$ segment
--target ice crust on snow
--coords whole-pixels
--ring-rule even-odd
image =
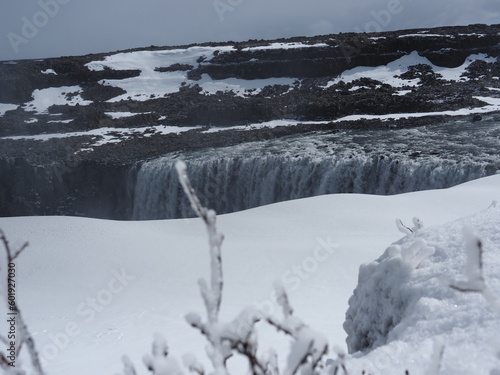
[[[499,344],[500,316],[488,306],[487,302],[480,294],[459,292],[450,287],[450,280],[462,274],[477,276],[477,266],[472,272],[466,258],[471,256],[465,250],[470,247],[471,227],[484,244],[484,260],[485,282],[490,285],[495,293],[500,296],[500,224],[500,209],[492,206],[478,214],[458,220],[440,227],[425,229],[405,237],[387,249],[376,261],[360,266],[358,285],[350,299],[344,327],[348,335],[346,340],[350,353],[365,351],[349,364],[357,368],[362,362],[366,370],[397,373],[388,362],[383,366],[376,356],[384,355],[396,358],[400,363],[401,372],[408,367],[411,374],[421,373],[432,354],[432,342],[442,341],[445,345],[440,374],[475,374],[479,362],[492,368],[500,364],[495,358],[493,343]],[[435,253],[427,252],[424,260],[418,265],[407,262],[395,248],[406,249],[414,247],[433,247]],[[467,230],[464,236],[464,226]]]

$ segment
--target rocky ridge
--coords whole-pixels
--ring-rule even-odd
[[[131,199],[126,183],[113,187],[116,181],[134,179],[133,169],[142,162],[171,152],[224,146],[306,132],[326,130],[378,128],[382,129],[426,125],[451,115],[464,116],[472,121],[480,121],[484,111],[494,117],[497,113],[491,103],[500,97],[500,25],[470,25],[470,26],[357,34],[353,33],[284,39],[270,41],[258,40],[170,47],[156,47],[74,57],[0,62],[0,215],[65,213],[60,196],[79,202],[79,207],[99,207],[100,202]],[[117,209],[84,213],[91,216],[126,218],[128,207]],[[387,67],[384,78],[370,72],[381,68]],[[124,56],[133,57],[132,63],[123,63]],[[398,116],[401,112],[419,116]],[[450,79],[450,72],[459,72]],[[79,208],[70,211],[79,215]]]

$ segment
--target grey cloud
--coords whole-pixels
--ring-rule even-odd
[[[141,46],[183,44],[207,41],[262,39],[331,33],[335,32],[388,30],[474,23],[500,23],[500,1],[492,0],[378,0],[161,0],[38,0],[30,2],[4,0],[0,17],[0,60],[44,57],[102,52]],[[46,17],[40,14],[49,5],[58,1],[59,9]],[[21,37],[12,42],[12,35]],[[30,31],[27,38],[23,31]],[[26,21],[34,27],[24,25]]]

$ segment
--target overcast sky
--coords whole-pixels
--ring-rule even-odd
[[[0,0],[0,60],[53,57],[112,51],[129,48],[153,45],[174,45],[210,41],[262,39],[354,31],[375,31],[479,23],[493,24],[500,23],[500,0]]]

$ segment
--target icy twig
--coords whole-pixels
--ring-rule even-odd
[[[323,335],[313,330],[303,323],[301,319],[293,316],[293,309],[291,308],[287,294],[283,286],[277,283],[275,286],[276,290],[278,304],[282,307],[284,317],[281,322],[272,317],[267,317],[268,322],[279,330],[284,332],[294,338],[284,374],[285,375],[294,375],[300,370],[302,375],[312,375],[321,358],[327,353],[328,349],[327,342]]]
[[[426,375],[438,375],[440,371],[445,348],[443,341],[439,339],[438,339],[434,341],[433,348],[433,354],[431,359],[431,363],[429,367],[426,372]]]
[[[143,362],[146,367],[155,375],[183,375],[176,360],[168,356],[169,352],[168,348],[167,343],[164,337],[159,334],[156,334],[152,347],[152,355],[145,355],[143,358]]]
[[[399,231],[407,235],[414,233],[412,231],[409,227],[405,226],[401,220],[402,219],[397,218],[396,221],[396,225]]]
[[[0,239],[3,243],[8,257],[8,261],[9,263],[14,261],[29,245],[29,243],[25,242],[19,249],[13,252],[12,251],[10,247],[9,243],[4,232],[0,228]]]
[[[343,349],[339,347],[334,347],[334,351],[336,352],[337,356],[337,360],[334,360],[330,359],[331,363],[329,364],[327,360],[327,370],[326,374],[331,375],[337,375],[339,374],[339,370],[342,370],[344,375],[349,375],[345,363],[345,359],[346,355]]]
[[[20,340],[18,342],[17,353],[19,353],[24,343],[26,343],[29,353],[33,368],[36,374],[40,375],[44,375],[44,373],[34,341],[23,318],[21,311],[15,300],[9,305],[11,310],[16,312],[16,323]],[[28,247],[28,242],[24,243],[18,250],[12,251],[8,241],[4,232],[0,228],[0,240],[3,244],[7,255],[7,264],[11,263]],[[8,280],[6,280],[7,284],[8,286]]]
[[[261,363],[265,363],[266,364],[265,369],[265,375],[279,375],[280,373],[278,363],[278,357],[276,351],[273,349],[269,349],[265,357],[261,359]]]
[[[205,375],[205,371],[202,364],[199,362],[193,354],[185,354],[183,357],[183,361],[184,365],[188,368],[190,372],[195,373],[199,375]]]
[[[189,200],[194,211],[204,222],[208,233],[210,253],[210,269],[211,271],[210,288],[204,279],[199,280],[200,291],[206,307],[208,323],[203,325],[200,317],[195,314],[188,314],[187,319],[190,324],[199,329],[208,339],[211,345],[207,350],[215,370],[215,374],[220,375],[227,375],[226,363],[227,359],[231,356],[230,343],[221,336],[218,327],[219,314],[222,297],[223,283],[223,278],[221,252],[221,247],[223,240],[223,235],[217,231],[216,224],[216,216],[215,212],[202,206],[192,186],[187,173],[187,168],[185,163],[181,161],[177,161],[175,165],[179,178],[181,184],[185,193]]]
[[[465,248],[466,254],[466,262],[463,273],[465,280],[453,281],[450,286],[458,291],[467,292],[483,292],[486,287],[483,276],[483,261],[482,263],[483,248],[482,241],[474,233],[471,227],[465,227],[464,230]]]
[[[396,218],[396,224],[399,231],[407,235],[417,232],[423,228],[423,222],[417,217],[413,217],[412,221],[414,225],[412,228],[410,228],[404,225],[402,221],[398,218],[397,220]]]
[[[133,364],[129,357],[124,355],[122,358],[122,362],[124,366],[124,370],[123,375],[137,375],[137,373]]]
[[[470,227],[464,227],[464,233],[466,256],[466,264],[464,268],[464,280],[455,280],[450,283],[450,287],[461,292],[476,292],[481,293],[492,309],[493,309],[500,315],[500,301],[497,296],[493,294],[486,284],[483,275],[483,245],[481,240],[473,231]]]
[[[257,339],[254,326],[262,317],[262,313],[251,307],[243,310],[234,320],[228,323],[219,323],[219,313],[222,296],[223,278],[221,256],[221,248],[223,236],[217,232],[215,212],[202,206],[191,184],[187,174],[185,162],[178,161],[175,166],[179,176],[179,180],[190,202],[193,209],[204,222],[206,226],[209,238],[211,267],[211,283],[209,284],[203,279],[199,281],[200,291],[206,307],[208,317],[207,322],[203,322],[201,317],[195,313],[186,314],[186,319],[190,325],[196,328],[206,337],[210,344],[207,348],[207,353],[212,363],[214,370],[213,375],[227,375],[226,360],[236,352],[246,357],[249,361],[250,373],[254,375],[280,375],[276,353],[272,350],[269,355],[261,358],[257,357]],[[320,360],[327,351],[328,346],[325,338],[305,325],[299,318],[295,317],[284,287],[276,284],[277,300],[282,309],[284,318],[280,320],[270,317],[266,317],[268,322],[294,339],[284,375],[294,375],[300,370],[302,375],[313,375]],[[187,365],[192,372],[203,375],[204,371],[192,357],[188,357]]]
[[[187,173],[187,168],[185,163],[181,161],[177,161],[175,165],[179,178],[181,184],[185,193],[190,201],[192,208],[196,213],[205,223],[209,237],[211,272],[211,279],[210,290],[204,280],[199,280],[200,289],[207,309],[208,319],[211,324],[217,322],[222,298],[223,281],[221,251],[221,247],[223,240],[223,235],[217,231],[216,224],[216,216],[215,212],[202,206],[192,186]]]

